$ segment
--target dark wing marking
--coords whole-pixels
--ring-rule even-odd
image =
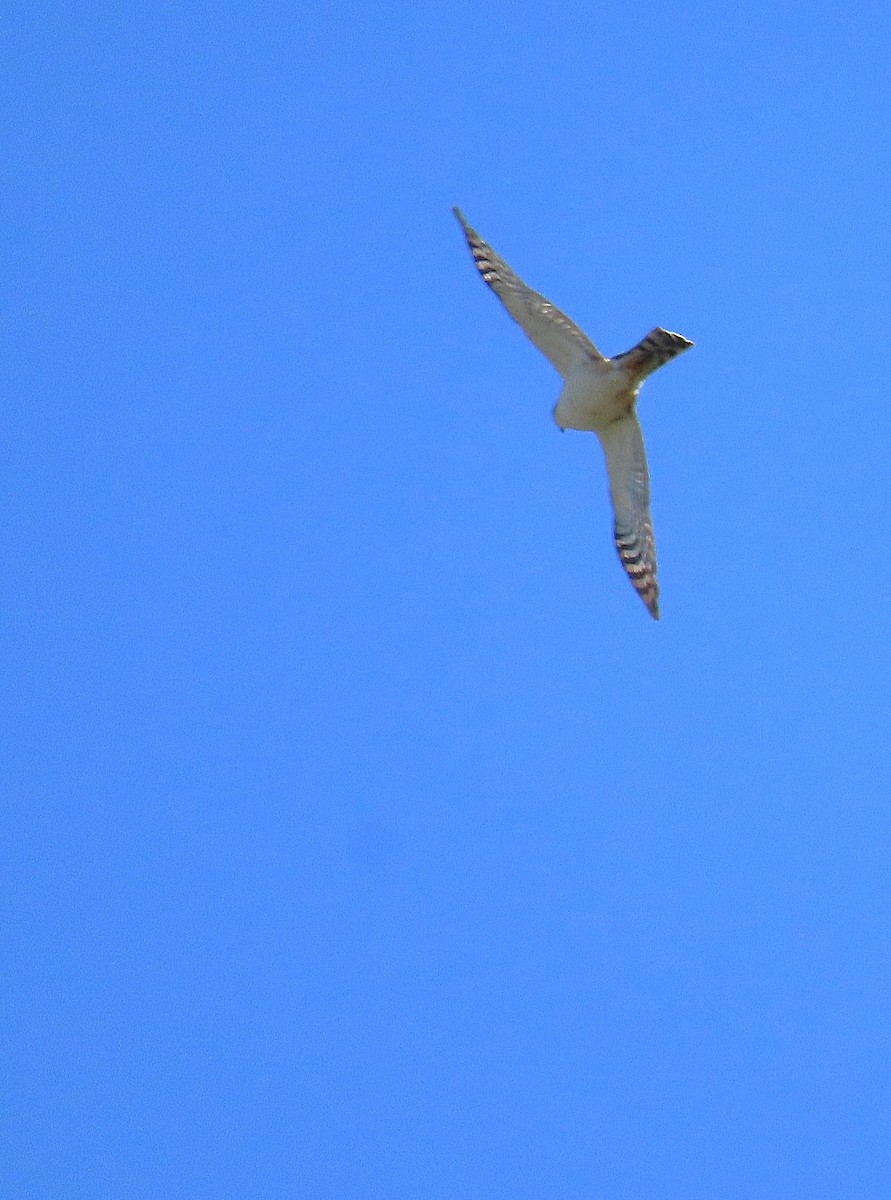
[[[453,212],[463,228],[472,256],[483,279],[501,300],[507,310],[533,343],[565,378],[584,355],[596,361],[603,361],[603,356],[579,327],[544,297],[527,286],[508,265],[479,235],[467,222],[459,209],[454,207]]]
[[[598,433],[605,455],[615,516],[614,534],[619,557],[633,585],[654,619],[659,619],[657,569],[654,537],[650,514],[649,480],[645,449],[641,429],[633,407],[630,412]]]

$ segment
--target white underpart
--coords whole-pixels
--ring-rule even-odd
[[[618,365],[608,360],[593,361],[583,358],[565,378],[565,383],[553,412],[554,421],[563,429],[598,432],[626,413],[635,401],[638,389],[630,384],[627,372]]]

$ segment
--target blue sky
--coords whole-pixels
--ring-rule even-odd
[[[529,4],[504,5],[15,6],[4,37],[4,663],[2,786],[3,1195],[12,1198],[302,1197],[312,1200],[788,1200],[887,1197],[891,1184],[889,1057],[888,501],[889,115],[886,7],[810,5]],[[664,615],[654,624],[620,572],[598,445],[550,422],[559,381],[477,278],[449,206],[455,203],[517,270],[615,354],[660,323],[697,343],[646,385],[639,405],[650,461]]]

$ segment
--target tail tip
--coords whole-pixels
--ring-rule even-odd
[[[656,335],[660,335],[669,340],[672,345],[676,348],[676,352],[679,353],[692,347],[696,344],[693,341],[675,332],[667,330],[661,327],[657,327],[653,332]]]

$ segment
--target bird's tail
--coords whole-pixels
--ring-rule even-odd
[[[641,340],[635,347],[614,357],[619,360],[641,380],[673,358],[691,347],[694,343],[680,335],[657,326]]]

